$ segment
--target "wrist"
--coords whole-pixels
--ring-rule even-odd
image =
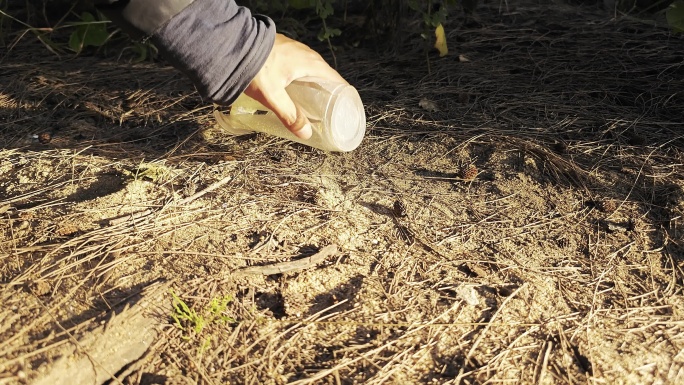
[[[190,78],[204,97],[217,104],[228,105],[241,94],[263,66],[272,50],[275,37],[275,26],[271,20],[264,16],[254,15],[246,8],[238,6],[231,0],[195,0],[181,12],[153,32],[151,41],[155,44],[164,58]]]

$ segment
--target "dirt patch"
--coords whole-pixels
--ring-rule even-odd
[[[336,52],[340,71],[362,94],[370,126],[363,146],[349,154],[331,154],[263,135],[228,137],[214,125],[210,107],[197,96],[189,82],[162,64],[132,64],[101,58],[58,59],[27,38],[4,57],[0,93],[0,135],[5,145],[0,158],[0,210],[2,217],[0,280],[0,383],[29,383],[53,368],[60,348],[81,340],[148,287],[163,279],[202,322],[177,309],[155,315],[160,334],[146,353],[110,377],[125,383],[483,383],[489,381],[520,383],[679,383],[684,372],[684,302],[682,295],[684,256],[684,160],[681,113],[684,109],[682,39],[660,28],[582,8],[518,7],[499,14],[497,3],[479,10],[479,24],[449,28],[450,56],[430,59],[429,72],[420,40],[407,39],[402,54],[377,52],[370,46]],[[305,270],[267,275],[237,274],[242,269],[304,259],[334,243],[339,251]],[[178,305],[166,291],[156,300]]]

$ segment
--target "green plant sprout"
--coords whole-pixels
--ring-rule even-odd
[[[75,22],[67,23],[66,26],[75,27],[75,30],[71,33],[68,45],[70,49],[78,54],[86,47],[90,46],[97,47],[103,46],[111,37],[116,32],[108,33],[106,24],[110,21],[102,20],[96,20],[95,16],[88,12],[83,12],[80,16],[80,22]]]
[[[289,0],[288,3],[290,7],[298,10],[309,9],[313,9],[318,17],[321,19],[323,25],[321,30],[318,34],[318,39],[321,41],[328,41],[332,37],[341,35],[341,30],[334,28],[330,28],[326,23],[326,19],[330,16],[334,14],[334,6],[335,0]]]
[[[178,174],[178,172],[161,163],[149,163],[142,161],[135,170],[131,171],[127,170],[122,171],[123,176],[137,181],[142,180],[146,180],[155,183],[161,183],[171,179]]]
[[[199,314],[193,309],[188,306],[183,300],[179,298],[175,292],[171,289],[170,293],[173,299],[173,312],[171,315],[174,320],[177,327],[186,332],[186,325],[189,325],[195,333],[200,333],[203,329],[205,325],[204,317]]]
[[[456,0],[444,0],[434,4],[432,1],[418,0],[408,0],[408,4],[409,8],[418,13],[422,18],[424,26],[430,29],[437,28],[438,25],[445,23],[448,15],[448,6],[456,4]],[[435,12],[432,8],[439,4],[438,8]],[[426,34],[422,37],[426,38]]]
[[[456,4],[456,0],[442,0],[437,3],[425,0],[408,0],[408,4],[409,8],[416,12],[421,16],[423,23],[423,33],[420,34],[422,38],[429,41],[430,31],[432,31],[435,37],[435,42],[434,47],[440,52],[440,57],[445,56],[448,52],[444,27],[448,14],[448,8]],[[428,73],[431,73],[430,58],[426,47],[425,55]],[[437,6],[439,7],[435,12],[432,8]]]
[[[288,0],[288,5],[293,8],[298,10],[309,9],[313,9],[322,22],[322,26],[317,36],[320,41],[326,41],[333,57],[334,67],[337,67],[336,59],[333,47],[330,38],[341,35],[341,30],[337,28],[330,28],[326,22],[329,17],[334,14],[334,6],[335,0]]]
[[[204,354],[206,351],[211,345],[211,337],[209,336],[207,336],[204,340],[198,351],[198,355],[200,356]]]
[[[233,299],[233,297],[229,295],[222,296],[216,297],[211,300],[208,308],[209,312],[209,323],[213,322],[221,324],[235,323],[235,319],[222,313],[224,313],[227,309],[228,305]]]
[[[131,61],[134,63],[139,63],[149,59],[147,58],[154,59],[158,56],[158,49],[149,41],[139,42],[135,41],[129,46],[124,48],[121,53],[122,54],[126,51],[132,51],[137,57]]]
[[[676,33],[684,33],[684,0],[676,0],[667,8],[666,15],[667,21],[671,29]]]
[[[33,34],[49,51],[58,56],[67,48],[78,55],[87,47],[105,47],[121,29],[115,29],[109,33],[108,28],[110,21],[99,13],[95,14],[88,12],[81,13],[78,17],[78,21],[62,23],[66,15],[53,27],[36,28],[24,22],[5,12],[5,3],[0,0],[0,44],[4,45],[5,29],[9,29],[7,21],[17,23],[24,27],[10,45],[9,51],[27,34]],[[126,47],[122,49],[121,54],[130,50],[136,57],[131,60],[135,63],[142,62],[148,59],[155,59],[159,52],[151,42],[137,42],[133,41]],[[65,29],[73,29],[66,44],[54,42],[50,37],[53,32]]]
[[[171,315],[176,326],[183,331],[192,331],[195,335],[199,335],[203,331],[206,326],[213,324],[224,325],[222,324],[236,323],[235,319],[224,314],[226,312],[228,305],[234,298],[229,295],[214,297],[203,311],[199,312],[189,306],[172,290],[170,290],[173,300],[173,311]],[[205,344],[209,342],[205,341]]]

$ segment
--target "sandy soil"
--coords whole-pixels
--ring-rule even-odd
[[[447,27],[451,53],[443,58],[425,54],[421,38],[407,38],[394,52],[386,52],[368,40],[353,49],[341,43],[335,56],[340,72],[358,89],[366,105],[369,131],[361,147],[347,154],[328,153],[260,134],[232,138],[221,131],[189,82],[163,63],[133,64],[110,55],[54,56],[28,36],[4,56],[0,73],[0,213],[0,384],[36,383],[66,368],[55,363],[74,354],[87,355],[94,371],[111,384],[306,384],[515,383],[684,384],[684,128],[684,79],[683,38],[658,27],[586,7],[513,6],[499,13],[498,3],[480,7],[477,22]],[[338,251],[306,269],[274,275],[248,274],[241,269],[297,260],[334,244]],[[141,341],[143,348],[106,373],[100,363],[122,357],[111,340],[119,338],[123,347]],[[154,302],[145,320],[126,312]]]

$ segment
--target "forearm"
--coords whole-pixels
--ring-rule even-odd
[[[135,38],[140,38],[152,35],[154,31],[170,20],[193,2],[193,0],[165,0],[161,1],[143,0],[95,0],[95,3],[99,10],[128,33]]]
[[[275,34],[275,26],[271,20],[262,16],[253,16],[248,9],[236,5],[233,0],[100,0],[96,0],[99,9],[117,24],[134,37],[146,36],[156,45],[160,52],[170,63],[190,77],[202,95],[219,104],[230,104],[248,85],[263,65],[271,50]]]

